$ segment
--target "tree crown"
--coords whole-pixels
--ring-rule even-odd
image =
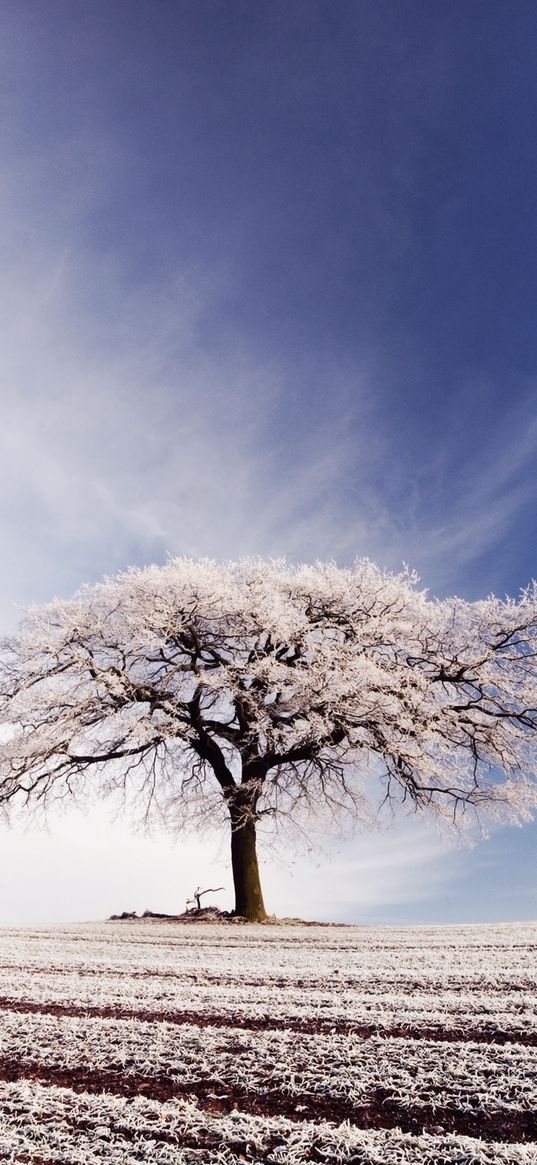
[[[385,795],[446,815],[482,807],[506,820],[527,821],[537,798],[537,666],[537,589],[534,583],[516,600],[491,597],[473,604],[458,598],[431,601],[408,570],[394,575],[363,559],[347,570],[330,563],[296,566],[254,559],[224,564],[175,557],[165,565],[131,570],[63,599],[29,610],[16,636],[4,642],[0,670],[0,718],[14,730],[1,748],[0,802],[42,803],[86,788],[112,790],[134,782],[148,814],[158,804],[180,822],[188,810],[204,813],[223,802],[242,804],[243,812],[291,812],[299,804],[364,815],[371,776],[381,779]]]

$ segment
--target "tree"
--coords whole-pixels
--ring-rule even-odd
[[[515,600],[430,600],[411,573],[389,574],[366,560],[344,570],[331,563],[297,567],[254,560],[223,564],[178,558],[163,566],[134,569],[26,614],[17,636],[4,642],[0,667],[0,719],[11,726],[0,760],[0,805],[40,806],[74,794],[94,797],[127,789],[140,800],[146,821],[158,810],[174,829],[226,817],[230,826],[236,914],[255,921],[266,917],[256,854],[256,825],[265,814],[280,817],[320,811],[364,820],[372,782],[390,803],[402,802],[456,820],[485,811],[503,821],[526,822],[536,801],[537,589],[535,584]]]

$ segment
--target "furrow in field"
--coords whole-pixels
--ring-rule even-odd
[[[232,991],[248,989],[288,990],[314,992],[333,986],[353,992],[384,995],[391,988],[404,993],[417,991],[421,995],[434,995],[441,991],[487,994],[507,997],[537,990],[537,976],[527,974],[515,976],[512,968],[506,974],[505,979],[456,975],[442,978],[424,974],[418,979],[402,975],[397,976],[351,975],[338,969],[332,977],[311,974],[307,977],[296,977],[290,970],[288,974],[272,975],[266,968],[257,975],[245,973],[215,973],[204,968],[202,982],[204,986]],[[38,981],[52,975],[59,980],[76,978],[77,982],[111,977],[123,984],[137,981],[161,983],[171,981],[182,987],[200,986],[200,967],[186,964],[173,969],[166,969],[118,967],[117,963],[110,960],[106,965],[56,965],[53,961],[46,964],[23,964],[14,957],[12,962],[0,962],[0,982],[16,973],[28,981]]]
[[[32,1153],[31,1156],[26,1153],[18,1153],[16,1150],[11,1153],[9,1158],[10,1162],[15,1163],[18,1165],[57,1165],[57,1161],[50,1157],[46,1158],[41,1156],[37,1156]]]
[[[175,1025],[193,1025],[197,1027],[234,1028],[247,1031],[273,1031],[284,1030],[311,1035],[320,1034],[353,1035],[361,1039],[369,1039],[377,1036],[415,1040],[425,1039],[437,1042],[483,1043],[500,1045],[514,1043],[527,1047],[537,1047],[537,1029],[527,1030],[496,1028],[493,1023],[477,1028],[445,1027],[433,1023],[419,1027],[410,1023],[402,1023],[396,1026],[384,1026],[380,1017],[377,1023],[362,1024],[337,1018],[323,1019],[289,1016],[246,1016],[231,1012],[224,1015],[207,1011],[182,1011],[156,1010],[108,1005],[78,1005],[67,1002],[41,1002],[0,997],[0,1012],[8,1012],[79,1018],[89,1017],[105,1019],[132,1020],[151,1023],[164,1022]]]
[[[77,1079],[83,1089],[92,1078],[113,1091],[149,1090],[157,1097],[199,1095],[213,1103],[260,1105],[261,1113],[285,1103],[287,1111],[304,1111],[336,1119],[352,1119],[362,1124],[378,1111],[387,1128],[418,1118],[420,1128],[435,1113],[442,1111],[453,1130],[486,1129],[493,1118],[505,1137],[536,1135],[530,1114],[537,1110],[537,1069],[534,1056],[520,1044],[492,1045],[459,1042],[451,1044],[374,1036],[364,1041],[355,1036],[297,1034],[286,1031],[255,1032],[235,1029],[111,1019],[26,1015],[24,1023],[18,1013],[2,1013],[0,1031],[4,1071],[20,1077],[28,1073],[66,1085]]]
[[[260,1096],[237,1084],[227,1088],[220,1078],[206,1078],[184,1084],[167,1076],[144,1076],[108,1069],[46,1067],[37,1063],[0,1060],[0,1081],[8,1083],[36,1081],[77,1092],[98,1094],[105,1093],[123,1099],[140,1097],[162,1103],[172,1100],[194,1101],[206,1113],[222,1116],[237,1112],[259,1117],[284,1117],[291,1122],[322,1121],[333,1123],[349,1122],[360,1130],[397,1130],[417,1136],[433,1132],[482,1139],[503,1144],[537,1142],[537,1113],[529,1110],[464,1112],[440,1105],[411,1107],[397,1102],[387,1089],[377,1088],[366,1104],[354,1105],[348,1099],[300,1093],[290,1094],[274,1089]]]
[[[39,975],[13,969],[0,975],[0,998],[12,1004],[69,1005],[78,1008],[119,1008],[121,1014],[205,1016],[218,1022],[228,1016],[228,1023],[248,1027],[255,1016],[255,1026],[287,1026],[296,1030],[340,1031],[431,1032],[448,1032],[451,1039],[467,1031],[486,1041],[491,1033],[506,1033],[497,1039],[524,1039],[529,1046],[537,1037],[537,991],[528,988],[524,993],[507,988],[503,993],[483,990],[464,990],[454,982],[449,989],[431,991],[405,986],[395,991],[391,985],[362,985],[360,989],[350,987],[343,975],[301,987],[268,976],[253,987],[251,977],[218,984],[211,982],[204,967],[197,966],[195,981],[190,973],[168,977],[155,975],[140,977],[109,972],[90,976],[73,972],[60,974],[51,965]]]
[[[245,1160],[282,1165],[337,1162],[341,1165],[378,1165],[379,1161],[411,1165],[536,1165],[536,1148],[531,1144],[491,1142],[444,1133],[414,1135],[395,1129],[359,1129],[347,1123],[338,1126],[320,1120],[295,1122],[283,1117],[259,1117],[235,1110],[227,1116],[211,1115],[194,1103],[179,1101],[161,1103],[140,1097],[131,1100],[107,1094],[79,1093],[34,1082],[9,1085],[0,1083],[0,1149],[9,1160],[54,1165],[100,1165],[103,1159],[123,1165],[134,1160],[149,1165],[193,1165],[208,1161],[237,1165]]]

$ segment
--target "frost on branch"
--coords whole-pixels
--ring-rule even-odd
[[[369,811],[366,790],[378,776],[380,796],[459,819],[469,808],[519,823],[528,820],[536,801],[537,589],[534,583],[518,600],[430,600],[410,573],[391,575],[365,560],[346,570],[329,563],[291,567],[282,562],[245,561],[223,564],[178,558],[161,567],[134,569],[78,593],[73,599],[29,610],[16,638],[3,644],[1,671],[1,718],[12,730],[1,751],[0,802],[34,805],[72,795],[130,789],[139,797],[146,819],[160,812],[177,827],[227,813],[236,832],[265,814],[294,814],[301,808],[366,819]]]

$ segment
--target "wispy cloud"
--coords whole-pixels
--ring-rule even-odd
[[[225,290],[196,270],[131,295],[122,282],[122,272],[83,254],[59,256],[42,244],[41,252],[21,255],[16,272],[5,274],[0,282],[3,403],[3,424],[0,439],[0,489],[3,500],[2,529],[5,568],[2,585],[3,612],[6,619],[10,602],[45,598],[52,590],[67,589],[128,564],[175,552],[231,557],[246,553],[288,553],[299,557],[336,552],[340,541],[337,514],[339,488],[359,450],[345,432],[346,416],[326,417],[321,430],[299,420],[286,426],[287,374],[258,358],[229,332],[212,345],[200,339]],[[116,302],[115,318],[80,318],[76,299],[85,280],[104,285],[103,299]],[[362,521],[360,550],[366,550],[365,514]],[[273,425],[277,408],[283,413],[279,433]]]
[[[535,411],[536,394],[534,384],[521,390],[514,404],[505,402],[497,425],[480,435],[474,449],[465,457],[455,439],[448,434],[434,454],[434,460],[441,462],[441,485],[434,488],[434,468],[430,468],[432,482],[429,488],[423,478],[417,510],[402,535],[406,538],[410,560],[419,567],[425,582],[444,593],[464,585],[471,595],[505,587],[516,590],[529,581],[535,566],[531,561],[522,568],[531,572],[521,576],[520,571],[526,556],[528,517],[534,511],[537,498],[537,423]],[[518,531],[518,548],[512,541]]]
[[[435,485],[436,466],[426,456],[414,473],[398,453],[388,426],[382,425],[368,369],[355,370],[352,404],[341,373],[327,363],[322,374],[333,395],[316,418],[307,418],[307,386],[301,385],[303,416],[292,416],[290,371],[255,358],[254,352],[226,332],[211,346],[199,340],[225,291],[198,272],[187,272],[172,285],[150,286],[132,296],[122,284],[122,272],[83,256],[56,255],[43,248],[0,280],[3,403],[0,442],[1,537],[5,555],[1,592],[4,620],[12,621],[11,604],[43,598],[127,565],[182,552],[230,558],[246,553],[287,554],[294,558],[334,556],[346,562],[363,553],[396,568],[405,560],[418,567],[425,583],[444,592],[471,575],[473,564],[497,546],[536,494],[532,466],[537,450],[537,425],[527,415],[512,417],[521,440],[502,449],[494,435],[473,468],[466,468],[459,483],[450,484],[449,446],[442,447],[444,487]],[[74,305],[83,278],[107,283],[107,295],[120,304],[115,319],[81,320]]]
[[[313,846],[308,862],[303,859],[272,863],[266,870],[267,895],[273,901],[276,914],[289,913],[289,902],[293,904],[293,913],[306,914],[313,911],[319,920],[332,919],[362,921],[384,917],[392,910],[420,902],[431,904],[460,877],[465,867],[465,851],[459,851],[454,838],[441,844],[437,835],[422,821],[401,821],[384,832],[361,833],[334,848],[329,846],[318,851]],[[453,860],[458,851],[458,861]]]

